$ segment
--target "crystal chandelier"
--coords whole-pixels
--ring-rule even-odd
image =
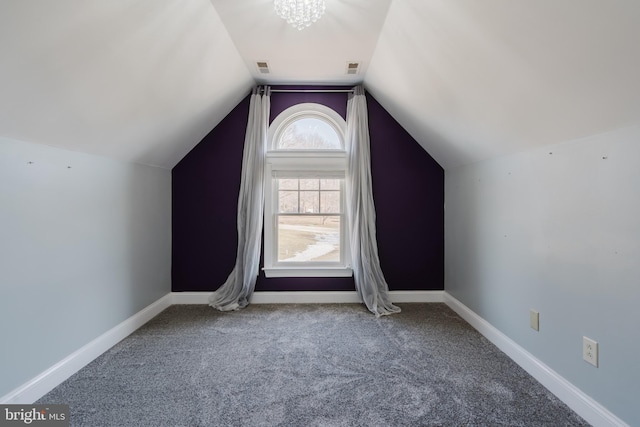
[[[274,0],[274,4],[276,13],[294,27],[301,30],[311,25],[312,23],[317,21],[323,14],[325,10],[325,5],[324,0]]]

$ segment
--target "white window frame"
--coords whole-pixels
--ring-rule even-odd
[[[303,103],[290,107],[278,115],[271,125],[268,132],[268,147],[265,169],[265,213],[264,224],[265,236],[264,259],[264,271],[266,277],[350,277],[352,274],[346,213],[345,182],[347,162],[345,143],[346,122],[337,112],[321,104]],[[340,234],[340,262],[278,262],[277,222],[278,218],[278,193],[276,177],[322,177],[342,179],[341,193]],[[325,149],[317,150],[303,149],[293,150],[277,149],[278,141],[285,129],[292,123],[303,118],[313,118],[322,120],[333,128],[340,139],[342,149]]]

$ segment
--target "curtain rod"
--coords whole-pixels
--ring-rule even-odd
[[[271,89],[271,93],[352,93],[355,91],[352,89],[334,90],[312,89]],[[263,91],[265,89],[260,89]]]

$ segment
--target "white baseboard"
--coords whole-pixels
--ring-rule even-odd
[[[440,303],[444,302],[444,291],[390,291],[389,293],[391,297],[392,303]]]
[[[526,371],[579,415],[595,427],[628,427],[627,424],[538,359],[466,306],[448,293],[444,292],[443,298],[445,303],[466,321]]]
[[[0,404],[31,404],[43,396],[103,353],[146,323],[172,304],[171,293],[161,298],[98,337],[85,345],[26,383],[0,398]]]
[[[268,292],[254,292],[250,299],[250,303],[255,304],[311,304],[334,303],[361,303],[361,300],[355,291],[332,291],[322,292],[308,291],[272,292]]]
[[[208,305],[208,299],[212,292],[171,292],[172,304],[177,305]]]
[[[269,292],[265,291],[263,292],[254,292],[250,300],[251,304],[295,304],[338,303],[361,303],[361,300],[355,291],[301,291]],[[443,302],[444,291],[390,291],[392,302],[397,303]],[[208,299],[212,292],[172,292],[172,298],[173,304],[208,304]]]

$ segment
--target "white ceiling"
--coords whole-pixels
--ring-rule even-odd
[[[169,168],[173,166],[246,95],[255,83],[354,84],[364,81],[365,87],[445,169],[538,146],[561,142],[640,123],[640,2],[633,0],[326,0],[328,10],[322,19],[300,33],[274,14],[271,0],[121,0],[94,2],[79,0],[1,0],[0,5],[0,136]],[[362,62],[360,75],[346,76],[346,62]],[[257,60],[269,62],[272,74],[260,75],[254,65]]]

